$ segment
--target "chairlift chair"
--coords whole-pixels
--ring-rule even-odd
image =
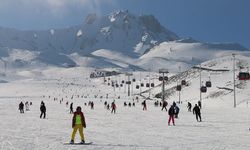
[[[239,72],[238,76],[239,80],[250,80],[250,76],[249,72]]]
[[[206,87],[212,87],[212,85],[211,81],[206,81]]]
[[[176,89],[177,91],[181,91],[182,88],[181,85],[177,85]]]
[[[205,86],[201,86],[200,90],[202,93],[206,93],[207,91],[207,87]]]
[[[154,87],[154,83],[151,83],[151,87]]]
[[[181,85],[186,85],[186,80],[182,80],[181,83]]]

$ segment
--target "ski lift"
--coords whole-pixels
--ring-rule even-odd
[[[165,81],[168,81],[168,77],[166,75],[164,78]]]
[[[212,87],[212,85],[211,81],[206,81],[206,87]]]
[[[163,81],[163,77],[161,75],[159,78],[159,81]]]
[[[136,89],[139,89],[139,85],[136,85]]]
[[[239,80],[250,80],[250,76],[249,72],[239,72],[238,76]]]
[[[122,84],[126,83],[124,82],[126,81],[122,80]]]
[[[181,91],[182,88],[181,85],[177,85],[176,89],[177,91]]]
[[[131,80],[134,82],[137,80],[135,79]]]
[[[154,87],[154,83],[151,83],[151,87]]]
[[[181,83],[181,85],[186,85],[186,80],[182,80]]]
[[[146,83],[146,87],[150,87],[150,84],[148,83]]]
[[[141,83],[141,87],[144,87],[144,83]]]
[[[207,87],[205,86],[201,86],[200,90],[202,93],[206,93],[207,91]]]
[[[125,83],[130,85],[131,83],[131,81],[128,81]]]

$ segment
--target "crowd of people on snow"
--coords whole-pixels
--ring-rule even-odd
[[[78,130],[79,130],[80,135],[81,139],[81,143],[85,143],[85,139],[83,131],[83,128],[86,128],[86,124],[84,115],[80,106],[76,106],[75,112],[74,109],[73,102],[69,103],[69,101],[65,102],[67,108],[69,106],[69,114],[73,114],[72,125],[73,130],[72,133],[71,138],[71,142],[69,143],[74,143],[75,135]],[[175,119],[179,119],[178,118],[180,110],[179,106],[174,102],[168,107],[168,103],[165,99],[164,101],[155,101],[154,104],[155,107],[161,107],[160,111],[165,111],[167,112],[169,116],[168,121],[168,125],[172,124],[171,123],[175,126]],[[192,110],[192,105],[189,101],[187,104],[187,110],[188,112],[192,112],[196,116],[196,120],[200,122],[202,121],[201,116],[201,103],[199,100],[198,103],[196,103]],[[104,101],[104,108],[111,112],[111,114],[116,114],[117,106],[115,102],[115,100],[114,100],[110,103],[107,102],[109,101]],[[30,106],[32,106],[32,102],[25,101],[25,105],[22,101],[19,103],[19,107],[20,113],[24,113],[24,106],[26,111],[30,111]],[[45,104],[42,100],[40,106],[40,118],[46,119],[46,108]],[[125,101],[123,104],[124,107],[135,107],[139,100],[138,96],[136,96],[135,100],[127,102]],[[148,110],[147,105],[147,100],[143,100],[141,104],[142,108],[143,112]],[[92,109],[94,109],[94,101],[88,101],[88,104],[84,102],[84,106],[88,106]],[[53,97],[54,101],[60,100],[58,101],[61,105],[63,101],[64,103],[64,98],[58,99],[60,98]],[[100,102],[102,102],[103,96],[94,95],[94,98],[101,98]],[[78,95],[77,98],[88,98],[89,96],[90,95],[82,96]],[[108,94],[106,94],[106,99],[108,99]],[[71,98],[72,101],[74,98],[72,95]],[[117,99],[121,98],[120,97],[119,95]],[[48,96],[49,99],[52,96]],[[69,99],[70,97],[65,97]],[[45,98],[45,96],[42,97]]]

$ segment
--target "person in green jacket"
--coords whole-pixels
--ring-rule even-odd
[[[81,144],[85,143],[84,133],[83,132],[83,128],[86,128],[86,124],[84,115],[82,111],[81,112],[81,108],[79,105],[76,109],[76,113],[75,111],[74,114],[72,121],[72,125],[73,131],[71,136],[71,140],[70,143],[73,144],[74,144],[75,135],[77,131],[78,129],[79,131],[79,132],[81,139]]]

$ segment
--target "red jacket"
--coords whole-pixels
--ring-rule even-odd
[[[76,119],[77,114],[78,115],[82,116],[81,117],[82,126],[85,128],[86,128],[86,124],[84,114],[81,112],[74,112],[74,115],[72,121],[72,127],[76,126],[75,125]]]

